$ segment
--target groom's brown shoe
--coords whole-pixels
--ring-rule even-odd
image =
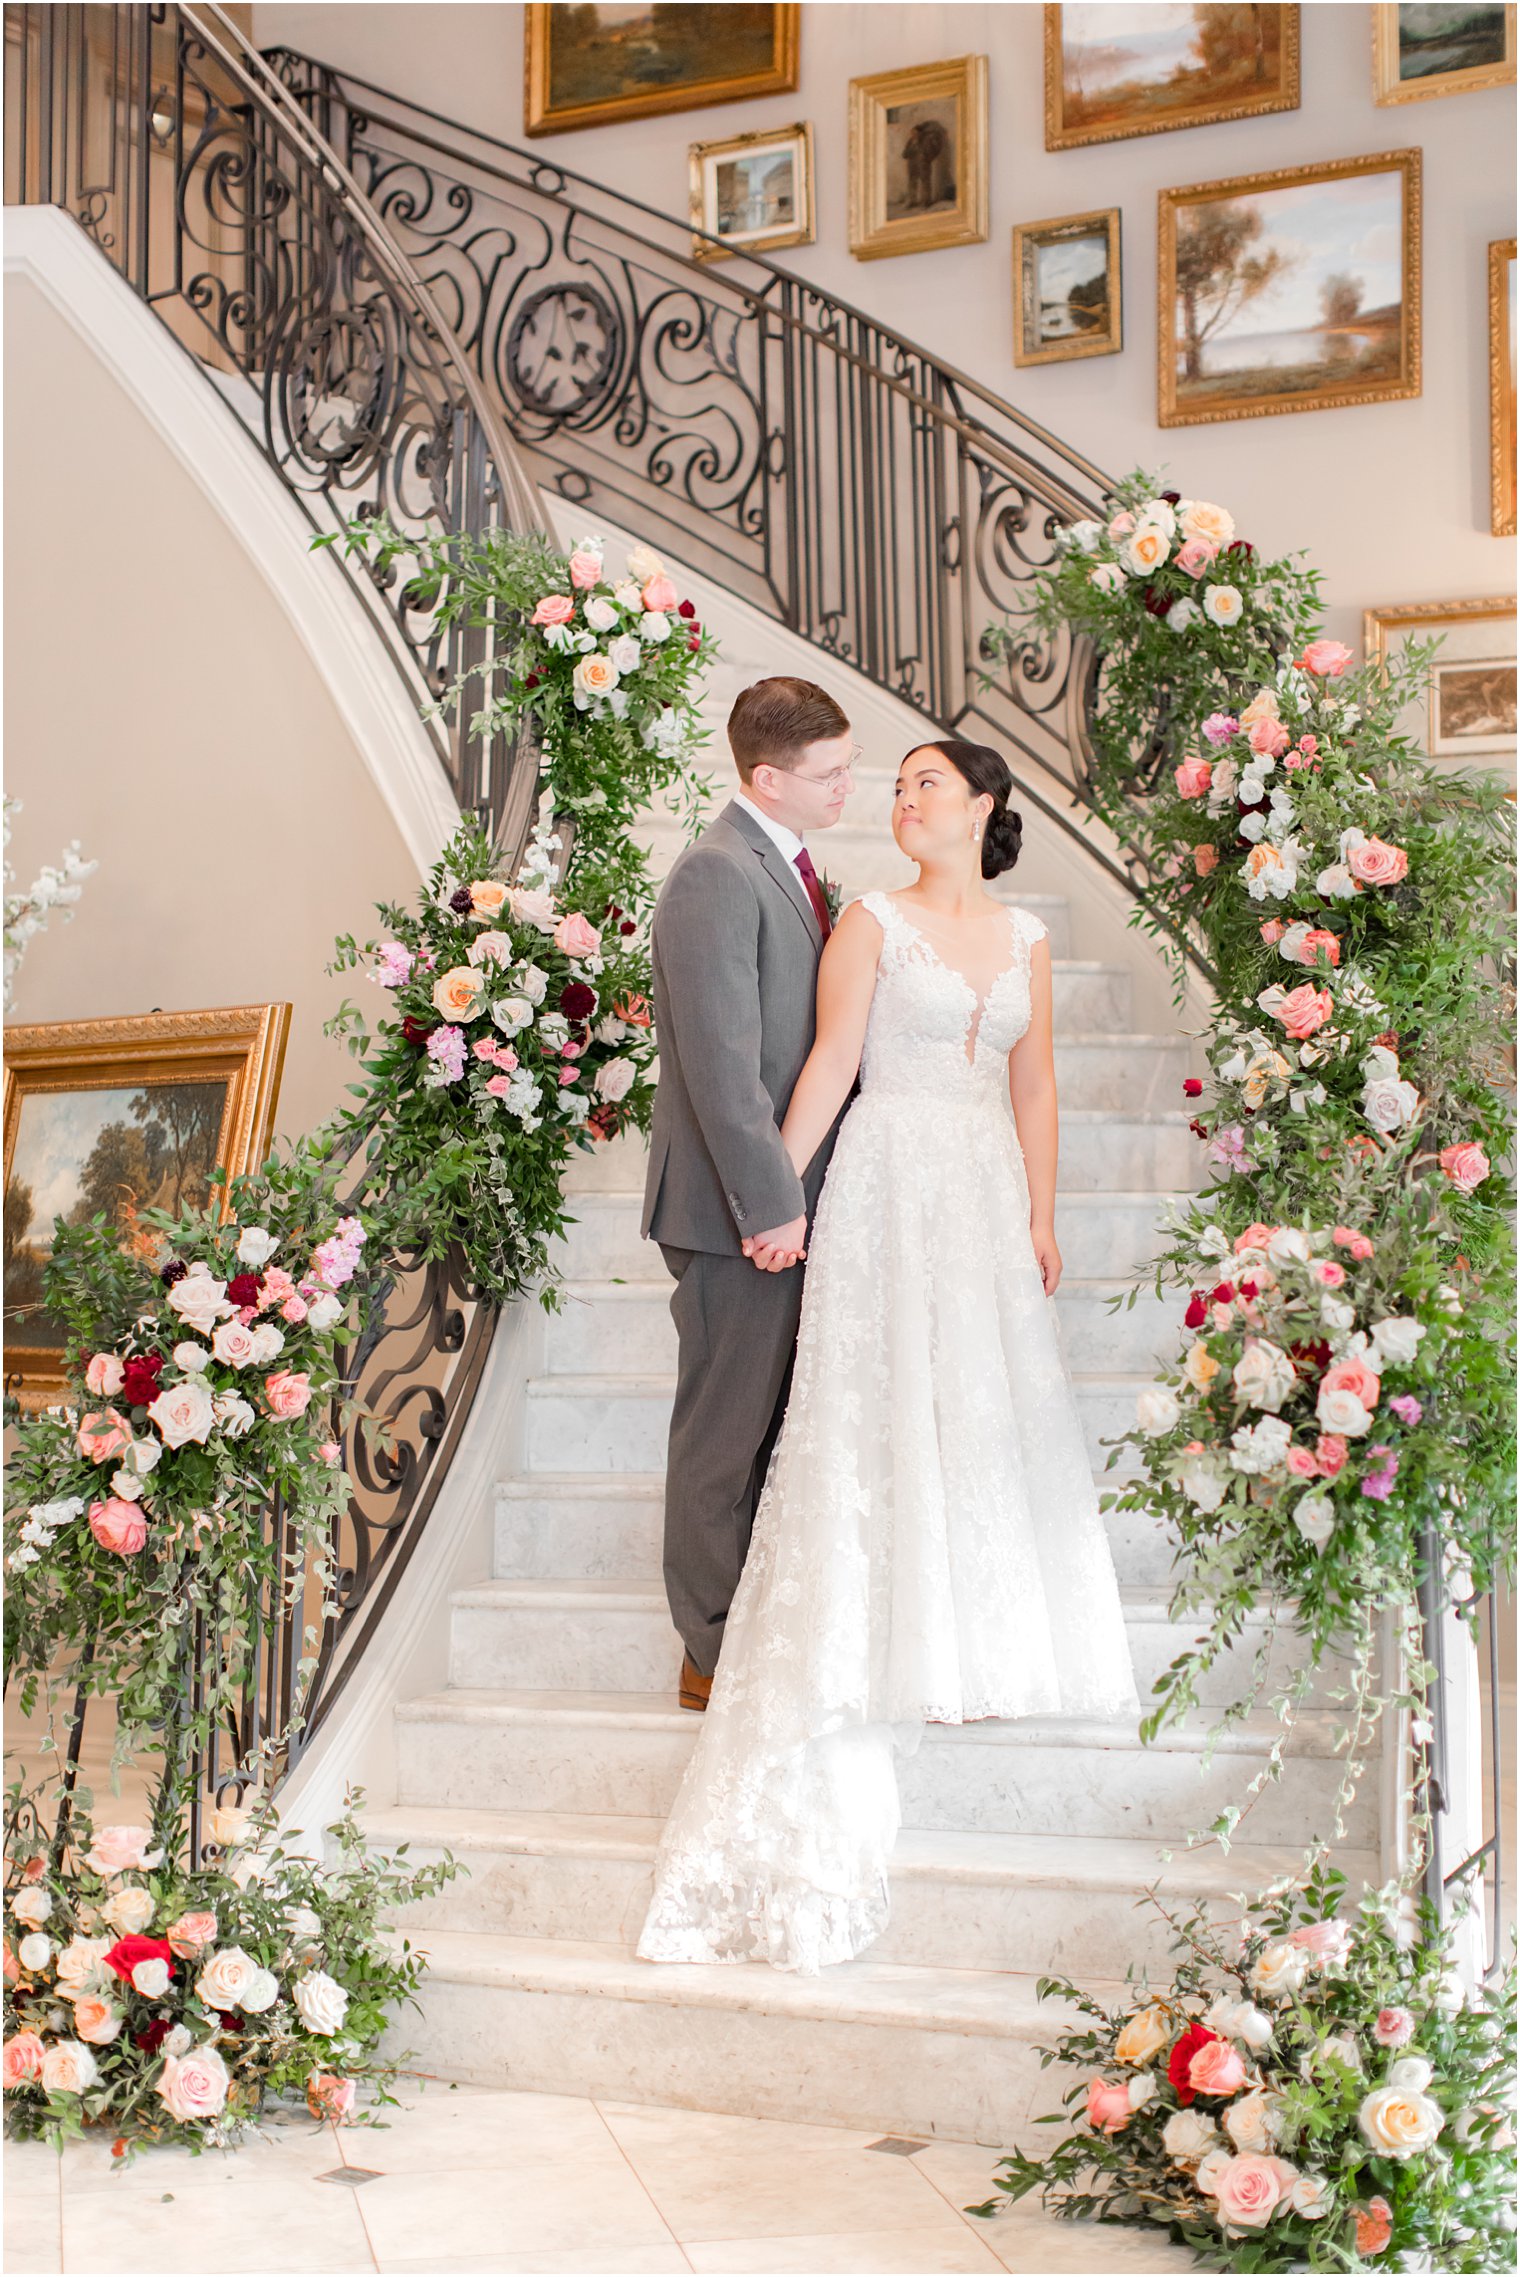
[[[691,1661],[689,1655],[684,1655],[679,1682],[679,1703],[682,1708],[703,1712],[707,1709],[713,1678],[700,1674]]]

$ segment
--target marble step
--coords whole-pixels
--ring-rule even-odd
[[[1136,1903],[1142,1891],[1155,1885],[1171,1907],[1205,1904],[1222,1919],[1235,1917],[1234,1893],[1255,1893],[1300,1862],[1292,1848],[1200,1849],[1161,1864],[1155,1844],[1124,1839],[906,1831],[892,1856],[892,1916],[871,1957],[922,1966],[1064,1973],[1078,1978],[1113,1972],[1117,1953],[1129,1963],[1165,1969],[1172,1929],[1159,1908]],[[518,1937],[636,1941],[651,1895],[653,1861],[663,1822],[655,1818],[417,1807],[365,1811],[368,1846],[393,1857],[403,1845],[413,1866],[451,1854],[467,1870],[440,1892],[393,1917],[408,1929],[439,1928]],[[1372,1856],[1341,1852],[1336,1863],[1355,1885],[1373,1874]]]
[[[669,1306],[669,1285],[607,1280],[568,1283],[562,1308],[547,1318],[544,1362],[550,1374],[614,1374],[629,1364],[642,1373],[654,1369],[675,1371],[678,1344]],[[1142,1371],[1179,1349],[1182,1296],[1157,1298],[1152,1288],[1142,1289],[1132,1307],[1110,1308],[1110,1297],[1128,1292],[1132,1282],[1064,1278],[1056,1300],[1059,1329],[1068,1361],[1092,1370]]]
[[[1142,1271],[1164,1246],[1160,1219],[1171,1197],[1143,1189],[1058,1193],[1056,1221],[1065,1274],[1070,1278],[1131,1277]],[[560,1271],[572,1281],[653,1281],[668,1289],[669,1279],[657,1245],[639,1237],[642,1193],[632,1189],[620,1192],[589,1192],[573,1196],[574,1215],[555,1258]]]
[[[489,1580],[463,1587],[450,1594],[449,1682],[454,1687],[490,1689],[505,1685],[542,1691],[663,1693],[679,1671],[680,1650],[662,1587],[620,1580],[559,1577],[539,1580]],[[1136,1685],[1144,1699],[1161,1673],[1202,1631],[1198,1622],[1175,1625],[1168,1619],[1166,1592],[1128,1587],[1123,1590],[1125,1621]],[[1237,1644],[1222,1654],[1201,1683],[1200,1698],[1221,1706],[1241,1695],[1266,1634],[1264,1621],[1252,1621]],[[1274,1637],[1268,1664],[1274,1678],[1283,1680],[1300,1657],[1290,1631]]]
[[[599,1472],[652,1471],[665,1465],[674,1375],[615,1375],[539,1376],[528,1381],[525,1424],[526,1463],[529,1470]],[[1117,1439],[1133,1425],[1137,1393],[1153,1380],[1150,1371],[1095,1373],[1073,1370],[1071,1378],[1094,1468],[1105,1468],[1108,1442]]]
[[[501,1481],[496,1490],[493,1573],[503,1579],[545,1579],[573,1575],[655,1584],[661,1576],[664,1484],[661,1473],[646,1474],[526,1474]],[[1146,1514],[1111,1510],[1104,1517],[1120,1581],[1156,1588],[1168,1584],[1177,1544],[1161,1522]]]
[[[1274,1718],[1258,1715],[1226,1730],[1211,1744],[1205,1725],[1169,1731],[1142,1747],[1135,1723],[1053,1716],[928,1729],[917,1752],[899,1765],[905,1827],[1180,1841],[1240,1799],[1280,1732]],[[695,1738],[695,1718],[668,1695],[505,1690],[447,1690],[398,1703],[395,1712],[399,1802],[513,1810],[666,1816]],[[1343,1764],[1333,1753],[1336,1713],[1309,1709],[1296,1720],[1280,1778],[1264,1786],[1239,1834],[1256,1844],[1301,1844],[1327,1830]],[[1344,1842],[1369,1849],[1375,1839],[1375,1798],[1370,1777],[1347,1810]]]
[[[938,2135],[1000,2146],[1011,2141],[1041,2081],[1038,2051],[1065,2013],[1056,2002],[1038,2003],[1033,1975],[963,1969],[917,1969],[867,1956],[808,1978],[758,1964],[675,1966],[643,1963],[624,1945],[434,1929],[410,1939],[429,1958],[420,2014],[407,2012],[383,2044],[387,2052],[410,2051],[411,2066],[454,2080],[842,2126],[928,2138]]]

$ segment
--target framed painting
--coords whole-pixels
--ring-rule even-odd
[[[1019,367],[1111,354],[1122,348],[1121,221],[1119,209],[1107,209],[1013,228],[1013,265],[1015,321],[1014,362]]]
[[[988,235],[988,72],[986,56],[973,56],[850,81],[850,250],[859,259],[871,259],[985,241]]]
[[[799,72],[800,5],[727,0],[727,4],[662,5],[651,0],[641,5],[527,5],[525,35],[525,128],[528,135],[540,135],[796,90]]]
[[[1490,398],[1491,529],[1494,535],[1512,537],[1517,534],[1516,446],[1516,351],[1517,323],[1516,239],[1490,243],[1488,303]]]
[[[1388,106],[1516,82],[1516,6],[1501,4],[1373,5],[1373,93],[1376,104]]]
[[[1129,5],[1045,5],[1044,14],[1045,141],[1052,151],[1296,109],[1300,102],[1300,8],[1296,5],[1171,5],[1168,0],[1135,0]]]
[[[732,251],[762,252],[814,241],[813,141],[811,124],[797,125],[690,146],[690,218],[694,233],[692,251],[698,260],[720,259]]]
[[[1406,150],[1207,183],[1160,193],[1158,241],[1158,422],[1167,427],[1404,399],[1420,395],[1421,153]]]
[[[42,1278],[58,1220],[79,1225],[104,1212],[128,1244],[137,1238],[143,1210],[205,1207],[218,1166],[235,1177],[261,1162],[267,1148],[289,1025],[290,1005],[270,1005],[10,1027],[7,1031],[4,1091],[4,1275],[5,1385],[25,1407],[43,1407],[58,1397],[63,1385],[63,1330],[42,1302]]]
[[[1369,664],[1392,659],[1406,643],[1440,639],[1425,685],[1413,694],[1398,718],[1397,727],[1434,760],[1496,769],[1513,784],[1515,775],[1517,702],[1516,605],[1514,595],[1482,599],[1435,602],[1367,610],[1364,616],[1364,651]]]

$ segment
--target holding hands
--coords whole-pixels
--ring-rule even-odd
[[[743,1254],[761,1271],[776,1272],[788,1269],[806,1257],[806,1215],[800,1215],[787,1224],[756,1236],[747,1237],[741,1244]]]

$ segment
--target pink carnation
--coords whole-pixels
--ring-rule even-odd
[[[1422,1402],[1415,1395],[1404,1393],[1391,1397],[1388,1404],[1391,1411],[1411,1429],[1420,1423],[1423,1416]]]
[[[1239,721],[1234,715],[1216,712],[1203,721],[1201,731],[1207,740],[1217,747],[1230,739],[1239,732]]]
[[[1416,2027],[1414,2018],[1410,2011],[1401,2007],[1388,2007],[1379,2011],[1373,2029],[1373,2036],[1379,2045],[1388,2048],[1404,2047],[1412,2038]]]

